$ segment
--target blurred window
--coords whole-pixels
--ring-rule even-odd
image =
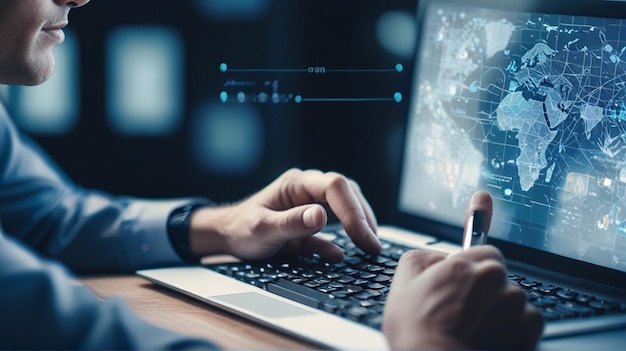
[[[184,59],[182,38],[177,31],[166,27],[154,26],[133,26],[131,27],[119,27],[113,31],[108,39],[107,52],[107,109],[109,121],[114,130],[126,135],[155,136],[167,135],[175,132],[183,117],[184,83]]]

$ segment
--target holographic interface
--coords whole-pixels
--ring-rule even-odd
[[[626,272],[626,65],[623,60],[626,47],[626,22],[622,19],[519,12],[489,9],[433,1],[424,20],[416,61],[416,75],[409,119],[399,206],[402,212],[435,217],[444,222],[460,226],[469,197],[475,190],[488,190],[494,197],[494,218],[490,236],[542,250],[612,268]]]

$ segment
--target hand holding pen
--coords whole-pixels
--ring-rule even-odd
[[[541,314],[527,303],[524,293],[516,286],[508,284],[506,267],[503,255],[494,245],[484,245],[492,217],[492,198],[487,192],[477,192],[471,198],[465,218],[465,224],[463,250],[450,254],[427,250],[412,250],[402,255],[397,267],[385,306],[383,329],[392,349],[409,350],[418,349],[447,350],[534,350],[543,330],[543,320]]]

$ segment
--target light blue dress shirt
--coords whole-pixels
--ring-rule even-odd
[[[18,131],[0,103],[0,349],[151,349],[214,348],[212,344],[159,329],[141,320],[132,314],[121,300],[100,300],[73,276],[73,272],[121,272],[132,273],[137,269],[184,264],[171,246],[167,234],[167,217],[172,210],[197,199],[154,200],[117,197],[77,186],[29,139]]]

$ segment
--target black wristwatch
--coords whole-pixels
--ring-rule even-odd
[[[185,261],[191,263],[198,263],[201,257],[199,257],[192,252],[190,245],[189,221],[192,214],[198,208],[209,206],[209,203],[191,203],[173,210],[170,214],[168,219],[167,228],[169,240],[177,254]]]

